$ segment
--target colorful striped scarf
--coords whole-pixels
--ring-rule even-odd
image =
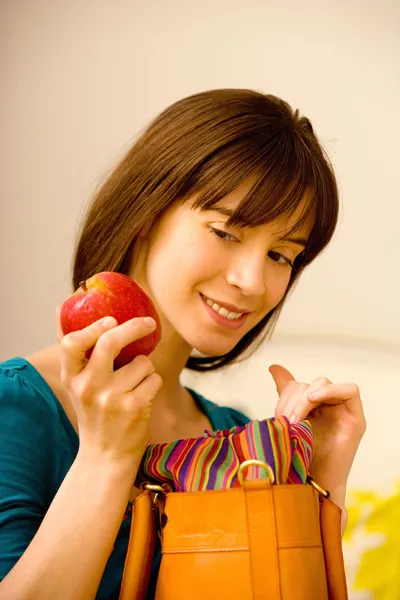
[[[138,488],[142,482],[171,484],[175,491],[196,491],[228,489],[239,486],[238,471],[241,463],[252,458],[265,462],[272,468],[276,484],[293,483],[297,484],[306,482],[313,451],[313,438],[311,426],[308,421],[292,425],[285,416],[257,421],[252,421],[244,426],[236,426],[229,430],[212,432],[206,431],[204,436],[149,446],[143,458],[136,481]]]

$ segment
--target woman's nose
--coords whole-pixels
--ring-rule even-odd
[[[253,258],[248,257],[242,257],[231,264],[227,272],[226,279],[227,283],[240,289],[241,293],[247,296],[260,296],[264,295],[266,290],[265,273],[265,258],[261,259],[257,257],[251,257]]]

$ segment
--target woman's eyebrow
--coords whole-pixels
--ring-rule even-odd
[[[232,209],[220,206],[216,206],[210,209],[213,210],[225,216],[230,217],[234,214],[235,211]]]
[[[277,241],[287,242],[295,244],[301,246],[305,248],[308,243],[308,239],[305,237],[299,237],[287,235],[282,237]],[[224,216],[231,217],[234,213],[236,210],[221,206],[216,206],[211,209],[219,213]]]
[[[305,248],[307,246],[308,240],[307,238],[301,237],[283,236],[285,237],[280,238],[278,241],[293,243],[294,244],[299,245]]]

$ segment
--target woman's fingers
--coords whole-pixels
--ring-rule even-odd
[[[359,398],[359,389],[357,385],[352,383],[336,384],[332,384],[330,381],[326,380],[327,381],[323,386],[316,390],[310,390],[308,394],[308,398],[311,403],[316,403],[325,402],[335,404],[335,400],[342,402],[352,400],[358,396]]]
[[[330,405],[345,403],[350,413],[360,420],[361,423],[365,422],[363,407],[360,395],[359,387],[354,383],[334,384],[330,383],[320,389],[310,393],[308,396],[308,401],[315,407],[316,404],[332,404]]]
[[[111,329],[117,327],[117,321],[112,317],[106,317],[93,323],[89,326],[81,330],[69,333],[61,338],[60,343],[62,349],[61,372],[61,377],[64,382],[68,379],[79,374],[87,362],[86,355],[87,351],[91,349],[97,343],[101,336]]]
[[[138,386],[144,379],[155,373],[155,368],[151,360],[146,356],[140,355],[135,357],[132,362],[114,372],[112,376],[112,388],[116,394],[128,393]]]
[[[132,319],[118,326],[116,319],[112,317],[106,317],[85,328],[68,334],[61,339],[60,343],[63,350],[62,369],[64,379],[76,376],[82,371],[83,367],[87,365],[87,371],[92,373],[96,372],[102,375],[113,371],[113,364],[115,359],[124,347],[130,343],[144,337],[153,331],[156,325],[154,319],[148,318],[138,318]],[[86,358],[86,352],[93,348],[89,363]]]
[[[293,410],[289,418],[293,422],[298,422],[304,420],[312,410],[321,405],[328,405],[333,406],[342,404],[346,405],[348,411],[356,417],[364,416],[358,386],[352,383],[346,384],[332,384],[328,379],[324,385],[324,378],[320,378],[320,380],[316,380],[315,385],[300,397]]]
[[[278,394],[281,395],[290,382],[295,382],[295,379],[291,373],[284,367],[280,365],[274,364],[269,367],[269,370],[274,380]]]
[[[300,382],[292,381],[286,387],[280,396],[275,410],[275,416],[285,416],[289,417],[292,412],[294,407],[298,401],[301,396],[310,388],[309,384]]]
[[[269,369],[273,377],[279,394],[279,398],[275,412],[275,416],[286,416],[292,423],[303,420],[316,405],[312,406],[309,398],[309,394],[315,392],[328,385],[332,385],[330,381],[325,377],[321,377],[315,380],[311,385],[301,382],[297,382],[289,371],[280,365],[272,365]]]
[[[307,385],[305,389],[298,396],[296,401],[291,403],[290,409],[284,413],[285,415],[292,423],[300,421],[307,417],[299,418],[298,414],[299,415],[303,413],[301,413],[303,407],[307,406],[309,403],[308,399],[310,393],[316,392],[321,389],[325,386],[332,383],[325,377],[318,377],[311,385]],[[307,413],[314,408],[316,407],[314,405]]]
[[[299,391],[299,386],[303,386],[308,387],[308,385],[296,382],[292,374],[287,369],[280,365],[270,365],[269,370],[274,380],[279,397],[275,410],[275,416],[281,416],[287,411],[288,406],[292,406]]]
[[[137,385],[135,389],[125,395],[125,402],[127,402],[130,410],[134,407],[135,410],[140,411],[146,410],[146,414],[141,413],[140,418],[150,418],[150,415],[152,400],[157,394],[163,385],[163,381],[161,377],[158,373],[155,372],[144,378],[142,382]]]
[[[155,329],[156,325],[155,320],[147,316],[143,318],[135,318],[125,322],[118,326],[104,333],[98,340],[94,348],[87,367],[89,372],[97,372],[101,373],[113,371],[114,360],[118,356],[122,349],[132,342],[148,335]]]

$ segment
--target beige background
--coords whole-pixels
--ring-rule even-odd
[[[396,0],[287,0],[204,0],[200,2],[177,0],[144,2],[127,0],[0,0],[1,129],[1,337],[0,358],[26,353],[53,340],[54,308],[69,290],[69,273],[72,245],[83,204],[141,128],[166,105],[189,93],[215,87],[251,87],[280,95],[310,117],[337,167],[343,206],[341,222],[334,244],[303,278],[280,322],[279,333],[342,336],[370,341],[400,351],[400,320],[398,316],[399,240],[400,198],[398,181],[400,114],[400,3]]]
[[[206,377],[185,373],[184,381],[219,402],[245,409],[253,418],[272,415],[276,396],[266,367],[273,362],[282,362],[304,382],[324,374],[336,381],[357,381],[361,388],[369,427],[351,475],[350,487],[389,490],[400,474],[397,458],[400,447],[396,425],[400,416],[399,224],[400,220],[399,151],[400,129],[400,2],[396,0],[221,0],[145,2],[137,0],[0,0],[0,55],[1,83],[0,141],[1,255],[0,361],[14,355],[24,355],[54,340],[54,309],[69,292],[70,257],[83,205],[145,123],[170,103],[190,93],[216,87],[250,87],[280,95],[311,118],[336,167],[341,191],[342,211],[339,229],[330,249],[309,269],[288,303],[273,341],[263,347],[250,362]],[[372,599],[368,591],[354,593],[353,600]],[[356,565],[358,555],[354,551],[347,564]]]
[[[124,150],[151,118],[171,102],[194,91],[223,86],[251,87],[280,95],[311,118],[336,167],[341,191],[342,212],[338,232],[331,247],[310,268],[291,297],[281,319],[273,342],[258,353],[266,363],[277,361],[278,348],[286,348],[282,361],[302,360],[307,348],[317,349],[307,370],[298,366],[296,374],[302,380],[327,372],[330,361],[319,366],[324,347],[336,356],[335,365],[363,364],[369,376],[379,364],[400,367],[400,324],[398,303],[400,197],[398,179],[400,124],[400,4],[395,0],[364,2],[357,0],[286,2],[251,0],[245,7],[243,2],[219,0],[199,3],[179,1],[141,3],[135,0],[73,0],[67,3],[56,0],[1,0],[1,182],[1,333],[0,359],[26,354],[54,340],[54,309],[70,291],[69,277],[72,247],[84,205]],[[188,374],[187,380],[220,401],[249,406],[248,391],[255,399],[260,388],[257,358],[238,371],[239,384],[230,389],[231,374],[201,378]],[[384,404],[397,410],[400,400],[397,388],[385,396]],[[262,415],[265,405],[252,402],[249,410]],[[334,374],[339,379],[357,379],[339,368]],[[271,387],[267,388],[270,411],[275,400]]]
[[[295,369],[297,377],[304,380],[324,373],[339,380],[360,379],[372,404],[398,410],[400,396],[390,377],[374,377],[380,367],[400,372],[399,263],[400,194],[398,180],[400,126],[400,3],[394,0],[364,2],[360,0],[285,2],[251,0],[246,5],[236,0],[195,3],[176,0],[141,3],[135,0],[5,0],[1,0],[1,178],[1,336],[0,359],[26,354],[54,340],[54,310],[69,291],[70,258],[82,208],[124,150],[151,118],[171,102],[194,91],[223,86],[252,87],[280,95],[307,114],[312,120],[337,169],[341,192],[342,211],[339,229],[330,249],[310,267],[285,308],[272,344],[266,345],[249,364],[223,374],[201,377],[187,374],[185,379],[218,401],[242,406],[256,416],[272,412],[275,398],[266,369],[269,363],[280,360]],[[370,378],[386,388],[381,396]]]

